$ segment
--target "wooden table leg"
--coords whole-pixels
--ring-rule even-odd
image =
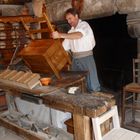
[[[122,100],[122,105],[121,118],[122,116],[121,122],[121,126],[124,127],[125,123],[125,95],[126,97],[125,93],[126,94],[124,90],[123,93],[122,97],[123,95]]]
[[[78,114],[73,114],[73,118],[74,132],[74,140],[92,140],[91,133],[91,125],[90,118],[86,116],[82,116]]]

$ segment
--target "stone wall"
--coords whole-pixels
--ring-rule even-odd
[[[117,12],[120,14],[127,14],[135,12],[140,11],[140,0],[83,0],[83,6],[81,14],[81,18],[84,19],[88,19],[97,18],[101,17],[110,16],[116,13]],[[72,0],[45,0],[46,2],[47,12],[52,22],[60,21],[63,21],[64,19],[64,14],[65,10],[71,7]],[[0,8],[0,15],[5,16],[14,16],[19,14],[19,9],[20,9],[22,5],[2,5],[1,3]],[[32,6],[31,2],[29,5],[30,9],[30,14],[33,14]],[[33,2],[37,1],[45,1],[43,0],[33,0]]]
[[[20,14],[20,9],[24,6],[22,5],[13,5],[9,4],[11,5],[6,4],[4,5],[5,4],[0,4],[0,16],[16,16]],[[29,11],[30,15],[33,15],[32,3],[27,3],[28,8],[29,6]]]
[[[18,15],[19,11],[22,6],[23,5],[0,5],[0,9],[2,17],[3,16],[14,16]]]
[[[121,14],[125,14],[135,12],[140,11],[140,0],[84,0],[83,9],[81,13],[82,20],[83,19],[89,19],[103,17],[112,15],[116,13],[117,12]],[[63,13],[64,15],[65,10],[71,7],[71,0],[46,0],[48,14],[52,22],[53,21],[60,21],[64,20]]]

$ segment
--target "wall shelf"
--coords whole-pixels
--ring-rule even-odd
[[[7,67],[8,66],[13,55],[15,51],[16,47],[23,48],[25,44],[26,44],[28,39],[27,40],[27,36],[25,30],[23,26],[20,22],[21,21],[16,20],[13,22],[11,22],[11,19],[12,17],[9,18],[9,22],[7,19],[7,17],[5,17],[0,18],[0,60],[1,58],[0,62],[0,66],[1,65],[5,67]],[[15,17],[12,19],[16,19]]]

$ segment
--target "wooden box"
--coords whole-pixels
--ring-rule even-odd
[[[21,50],[21,51],[19,54],[23,59],[25,62],[33,72],[48,73],[54,73],[59,80],[61,78],[60,73],[60,72],[66,64],[71,63],[68,55],[65,50],[64,50],[60,41],[60,40],[47,39],[43,39],[41,40],[35,40],[31,41],[27,47]]]

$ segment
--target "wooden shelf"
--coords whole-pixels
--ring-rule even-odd
[[[8,23],[8,19],[7,17],[3,17],[1,18],[0,19],[0,33],[1,31],[0,36],[0,53],[1,57],[0,64],[5,65],[5,66],[9,64],[11,59],[12,59],[12,57],[14,53],[16,47],[20,47],[20,48],[24,47],[24,46],[26,43],[27,39],[27,35],[23,26],[19,21],[16,21],[16,19],[16,17],[9,17],[9,21]],[[15,20],[15,21],[14,21],[10,23],[14,18]]]

